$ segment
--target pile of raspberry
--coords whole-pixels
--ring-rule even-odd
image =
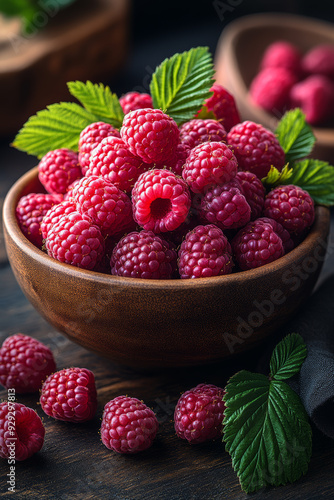
[[[297,107],[302,109],[309,124],[319,126],[329,125],[334,118],[334,45],[324,44],[318,44],[304,53],[299,50],[296,45],[286,40],[278,40],[268,45],[261,58],[259,69],[251,84],[249,92],[252,101],[257,105],[278,117],[286,111]]]
[[[81,132],[77,153],[64,148],[48,152],[40,161],[38,169],[42,192],[28,194],[19,200],[16,213],[22,231],[32,243],[60,262],[86,269],[124,277],[150,279],[182,279],[212,277],[260,267],[279,258],[291,250],[305,237],[314,220],[314,202],[307,192],[294,185],[280,186],[267,193],[261,180],[274,165],[280,171],[285,164],[285,154],[274,133],[257,123],[241,120],[233,96],[217,83],[212,86],[212,94],[196,117],[179,126],[171,117],[159,109],[153,109],[149,94],[129,93],[121,98],[125,114],[120,131],[103,122],[92,123]],[[205,111],[211,118],[200,118]]]

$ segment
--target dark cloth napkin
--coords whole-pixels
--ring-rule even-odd
[[[299,395],[312,422],[327,436],[334,439],[334,275],[330,275],[311,296],[302,307],[294,318],[279,331],[279,338],[274,339],[276,343],[287,334],[295,332],[302,336],[307,346],[308,353],[299,373],[287,381],[292,389]],[[271,343],[270,350],[266,351],[259,364],[260,371],[264,363],[268,363],[274,345]]]

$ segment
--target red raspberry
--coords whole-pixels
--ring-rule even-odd
[[[209,277],[228,274],[232,272],[233,265],[231,246],[221,229],[212,224],[204,225],[200,225],[189,232],[186,236],[180,247],[178,254],[178,264],[180,277],[183,279]]]
[[[151,163],[164,164],[173,158],[175,149],[179,141],[179,130],[175,121],[165,113],[158,109],[150,109],[146,108],[133,111],[125,115],[120,132],[122,138],[130,151],[135,155],[140,157],[145,162],[149,164]]]
[[[262,57],[260,65],[260,69],[271,68],[278,68],[276,67],[284,68],[290,71],[296,75],[296,76],[300,76],[301,72],[301,60],[302,56],[298,48],[293,44],[285,40],[278,40],[268,45]]]
[[[44,443],[45,429],[40,418],[34,410],[20,403],[5,402],[0,403],[0,457],[10,460],[22,461],[28,459],[42,448]],[[13,421],[13,416],[16,419]]]
[[[83,176],[85,175],[87,170],[89,166],[90,157],[91,153],[96,146],[106,137],[112,136],[116,137],[120,137],[119,131],[111,125],[107,123],[101,122],[94,122],[83,129],[80,134],[78,146],[79,152],[79,160],[81,167]]]
[[[40,161],[38,165],[38,176],[41,183],[49,193],[56,193],[65,194],[70,184],[76,180],[82,177],[81,168],[78,159],[78,154],[73,151],[66,148],[62,148],[47,152]]]
[[[168,162],[167,162],[165,166],[178,176],[182,176],[182,171],[186,160],[189,155],[191,149],[188,145],[181,143],[180,143],[176,146],[175,150],[175,154],[173,158],[173,159]]]
[[[222,186],[213,186],[209,188],[203,197],[201,204],[201,208],[200,215],[210,223],[214,224],[223,230],[240,228],[250,221],[251,209],[245,197],[242,193],[241,188],[236,187],[237,184],[234,180],[229,183],[225,184]]]
[[[284,186],[278,186],[268,193],[265,200],[263,215],[273,219],[278,222],[291,233],[297,235],[301,234],[312,225],[315,216],[313,199],[311,197],[306,191],[299,187],[294,185],[288,185]]]
[[[49,376],[44,383],[41,390],[40,403],[43,410],[47,415],[59,420],[79,423],[91,420],[95,415],[97,408],[97,394],[94,375],[90,370],[83,368],[74,367],[61,370]]]
[[[76,207],[72,200],[64,200],[58,204],[53,206],[45,215],[41,223],[41,231],[43,239],[47,239],[48,232],[52,226],[59,222],[59,220],[64,214],[68,214],[76,210]]]
[[[241,121],[239,111],[238,111],[234,97],[222,86],[216,83],[214,83],[210,90],[213,92],[213,95],[205,101],[204,110],[206,109],[208,112],[212,112],[217,120],[222,124],[224,128],[227,132],[235,125]]]
[[[270,224],[273,228],[276,233],[281,239],[283,244],[284,252],[285,254],[292,250],[294,248],[295,244],[288,230],[284,228],[281,224],[273,219],[266,217],[259,217],[256,222],[262,222]]]
[[[257,219],[261,214],[263,209],[265,196],[266,194],[264,186],[260,179],[252,172],[244,171],[239,171],[236,175],[236,179],[241,187],[242,192],[246,199],[251,209],[251,220]]]
[[[136,453],[148,449],[152,444],[157,433],[159,424],[155,413],[139,399],[126,396],[118,396],[110,401],[105,405],[103,415],[101,427],[101,438],[103,443],[107,448],[119,453],[126,454]]]
[[[208,186],[216,184],[221,185],[228,182],[235,177],[237,170],[237,160],[231,149],[225,143],[219,142],[206,142],[195,147],[190,153],[187,159],[182,172],[182,176],[194,193],[202,193]]]
[[[235,259],[241,270],[246,270],[260,267],[266,264],[274,261],[284,255],[284,251],[283,244],[281,239],[274,230],[272,225],[256,220],[249,223],[236,234],[232,240],[231,243]]]
[[[334,116],[334,84],[330,79],[325,76],[319,75],[312,75],[292,87],[290,94],[292,107],[300,107],[304,113],[308,123],[312,125],[321,125]]]
[[[304,56],[302,60],[302,67],[303,71],[307,74],[316,74],[326,76],[334,80],[334,46],[327,44],[319,44],[313,48],[308,51]]]
[[[104,252],[104,239],[99,228],[94,224],[90,218],[75,211],[60,217],[59,221],[49,229],[45,245],[48,255],[64,263],[70,264],[80,268],[92,270],[102,259]]]
[[[182,439],[186,439],[191,444],[195,444],[207,441],[221,438],[222,432],[225,404],[223,400],[224,390],[221,388],[211,384],[199,384],[194,388],[187,391],[182,394],[177,403],[174,414],[174,425],[177,436]]]
[[[150,95],[146,93],[140,93],[135,91],[131,91],[120,97],[119,101],[123,110],[124,114],[126,114],[130,112],[138,109],[149,108],[153,108],[153,104],[152,99]]]
[[[136,222],[146,230],[151,230],[156,233],[172,231],[181,225],[185,220],[188,214],[191,204],[191,197],[186,183],[172,172],[164,169],[153,169],[141,174],[135,184],[132,193],[133,216]]]
[[[218,121],[211,119],[193,119],[183,124],[180,128],[180,142],[186,144],[192,149],[196,146],[204,142],[226,142],[227,134],[224,128]]]
[[[4,341],[0,350],[0,384],[7,388],[13,388],[19,394],[37,392],[41,387],[43,382],[56,368],[55,360],[51,351],[47,346],[35,339],[19,333],[9,337]]]
[[[19,201],[16,208],[16,215],[20,228],[23,233],[36,247],[41,248],[43,243],[43,239],[41,229],[41,223],[45,215],[51,207],[59,203],[63,200],[63,196],[59,194],[29,193],[30,194],[22,196]]]
[[[92,174],[91,176],[82,178],[74,187],[72,193],[73,200],[77,209],[80,213],[88,215],[99,228],[104,236],[107,236],[120,231],[125,226],[127,226],[132,219],[132,211],[130,198],[123,191],[106,179]]]
[[[272,165],[280,171],[283,167],[285,163],[285,154],[274,133],[259,124],[249,121],[245,121],[232,128],[228,134],[228,143],[232,148],[237,159],[240,170],[250,171],[256,174],[260,179],[266,176]]]
[[[152,232],[144,230],[140,232],[134,231],[122,237],[113,250],[110,263],[111,269],[111,274],[126,277],[150,279],[170,279],[177,268],[177,256],[176,252],[169,243]]]
[[[250,85],[249,94],[254,103],[267,111],[276,114],[281,114],[290,107],[290,92],[297,79],[294,73],[287,69],[282,67],[270,67],[262,70],[255,76]]]
[[[132,154],[125,145],[122,139],[114,137],[107,137],[95,148],[91,155],[89,167],[86,173],[87,178],[92,175],[101,176],[116,186],[121,190],[129,193],[140,174],[150,168],[150,165],[144,163],[142,159]]]

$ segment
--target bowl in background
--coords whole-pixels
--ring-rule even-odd
[[[20,230],[15,214],[15,208],[20,197],[29,193],[44,191],[38,179],[38,168],[35,167],[20,178],[7,193],[3,209],[3,223],[7,254],[14,274],[23,292],[39,313],[53,326],[73,341],[117,363],[136,368],[176,367],[206,364],[224,359],[255,346],[287,321],[311,293],[319,275],[325,257],[330,218],[329,209],[320,206],[316,208],[315,221],[309,234],[299,246],[278,260],[257,269],[217,277],[186,280],[149,280],[119,277],[81,269],[55,260],[29,242]]]

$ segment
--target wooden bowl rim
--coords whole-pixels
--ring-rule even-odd
[[[34,167],[23,175],[12,185],[5,198],[3,208],[3,220],[4,230],[20,250],[42,265],[48,265],[53,271],[66,274],[68,277],[96,282],[102,286],[123,285],[127,287],[151,289],[177,289],[184,290],[193,287],[200,289],[227,283],[230,287],[234,282],[238,286],[246,284],[248,280],[258,279],[269,273],[290,268],[298,259],[308,255],[317,245],[320,239],[327,240],[330,224],[330,210],[324,206],[317,206],[315,221],[307,237],[293,250],[279,259],[256,269],[233,273],[228,275],[196,279],[146,280],[138,278],[130,278],[110,275],[78,268],[69,264],[61,263],[33,245],[20,230],[15,213],[15,209],[18,201],[21,196],[28,193],[27,189],[30,184],[37,181],[38,175],[38,167]]]

